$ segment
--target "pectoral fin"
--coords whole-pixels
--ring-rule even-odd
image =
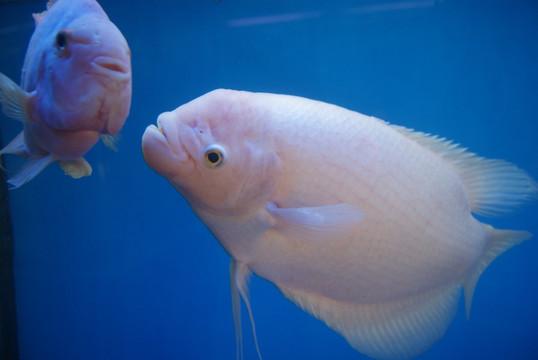
[[[118,144],[121,138],[119,134],[112,136],[114,135],[105,134],[101,134],[100,137],[101,140],[105,146],[106,147],[111,150],[117,152],[118,150]]]
[[[26,110],[28,101],[30,99],[31,95],[25,91],[6,76],[0,72],[0,102],[2,105],[3,111],[6,116],[25,122],[31,122]]]
[[[290,208],[279,208],[272,203],[266,206],[267,211],[274,216],[277,221],[274,229],[283,233],[294,239],[302,241],[328,241],[337,237],[343,236],[356,228],[356,226],[367,216],[357,206],[346,204],[342,204],[314,207]]]
[[[58,160],[58,163],[63,170],[65,174],[70,176],[73,178],[77,179],[82,177],[91,175],[92,169],[89,163],[82,157],[72,160]]]

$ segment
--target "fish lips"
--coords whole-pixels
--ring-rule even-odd
[[[101,55],[93,59],[92,63],[92,72],[101,75],[117,79],[121,81],[125,81],[130,79],[131,75],[131,67],[129,62],[112,56]]]
[[[163,176],[170,178],[185,169],[191,162],[188,154],[179,142],[175,131],[176,127],[172,126],[167,126],[163,127],[159,119],[156,126],[152,124],[147,127],[142,138],[142,148],[145,161],[152,169]]]
[[[90,74],[96,74],[98,79],[105,79],[96,81],[100,82],[107,93],[101,104],[100,114],[105,114],[106,127],[105,132],[114,135],[119,132],[127,117],[130,109],[132,91],[131,86],[131,66],[128,60],[116,57],[103,55],[95,57],[91,64]]]

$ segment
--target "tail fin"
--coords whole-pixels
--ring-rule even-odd
[[[471,305],[474,292],[477,283],[481,275],[488,265],[496,258],[510,248],[532,237],[531,232],[510,230],[498,230],[489,225],[484,224],[488,233],[485,250],[478,264],[474,270],[466,280],[463,285],[465,294],[466,312],[467,318],[469,318]]]

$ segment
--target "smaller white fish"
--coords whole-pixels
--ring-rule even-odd
[[[0,155],[10,153],[25,157],[29,160],[26,166],[7,182],[16,188],[31,180],[52,162],[58,162],[66,174],[74,178],[90,175],[93,169],[83,157],[101,138],[108,147],[115,149],[114,136],[120,131],[128,115],[131,101],[131,73],[130,50],[124,37],[95,0],[51,0],[48,4],[48,11],[34,15],[36,27],[29,44],[22,71],[20,87],[0,72],[0,99],[5,115],[24,122],[24,130],[1,151]]]
[[[443,336],[456,313],[462,287],[465,293],[466,310],[469,315],[474,290],[481,273],[499,254],[532,236],[529,232],[495,229],[474,219],[472,213],[486,216],[502,213],[537,194],[537,184],[524,171],[505,161],[483,159],[444,139],[411,130],[329,104],[292,96],[220,90],[215,90],[158,117],[158,127],[151,125],[146,129],[142,141],[144,156],[149,166],[166,178],[186,199],[194,211],[232,257],[230,271],[238,353],[242,355],[239,310],[239,294],[244,299],[252,321],[247,292],[247,277],[250,271],[274,283],[286,297],[342,335],[357,350],[375,359],[408,359],[422,354]]]

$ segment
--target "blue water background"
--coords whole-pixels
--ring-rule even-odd
[[[95,170],[91,177],[76,180],[66,177],[55,163],[24,187],[10,192],[15,244],[15,270],[21,360],[65,359],[236,359],[228,274],[229,257],[180,196],[168,183],[145,165],[139,144],[145,127],[159,115],[217,87],[292,94],[329,102],[405,126],[445,136],[486,157],[507,159],[538,178],[538,2],[511,0],[390,1],[185,0],[177,1],[101,0],[101,4],[127,39],[132,51],[133,77],[133,101],[130,115],[123,129],[119,153],[115,153],[98,144],[85,156]],[[477,286],[470,321],[466,321],[462,304],[446,335],[420,359],[538,359],[538,237],[502,254],[485,272]],[[367,359],[349,346],[344,339],[285,299],[271,283],[254,276],[251,285],[251,300],[263,359]],[[44,10],[45,1],[0,4],[0,71],[18,82],[26,47],[34,27],[30,13]],[[536,201],[507,216],[486,220],[495,227],[528,230],[538,235],[538,205]],[[1,115],[0,124],[4,145],[19,133],[22,125]],[[257,359],[248,320],[243,312],[245,359]],[[10,175],[23,163],[13,156],[5,158]]]

